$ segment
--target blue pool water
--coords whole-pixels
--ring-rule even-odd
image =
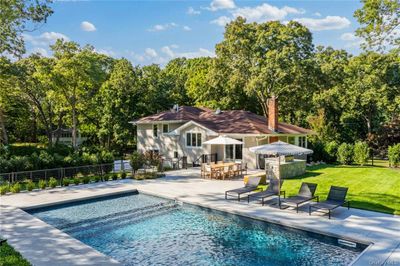
[[[194,206],[186,205],[181,206],[172,201],[156,197],[140,194],[127,194],[97,199],[31,210],[27,212],[60,229],[86,244],[126,265],[287,265],[347,265],[356,258],[365,246],[357,244],[357,248],[350,248],[338,245],[337,239],[303,231],[297,230]]]

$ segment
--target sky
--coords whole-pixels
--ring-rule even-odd
[[[359,46],[362,41],[353,34],[359,25],[353,15],[354,11],[362,6],[358,0],[337,0],[245,1],[223,0],[195,1],[144,0],[140,1],[128,0],[92,0],[56,0],[51,6],[54,13],[38,30],[24,34],[28,54],[38,52],[46,56],[51,56],[49,45],[53,44],[57,38],[74,41],[82,45],[89,44],[95,47],[96,51],[118,58],[126,58],[135,64],[146,65],[154,63],[164,65],[170,60],[177,57],[183,57],[215,56],[215,45],[223,39],[224,27],[228,22],[238,16],[243,16],[250,22],[263,22],[273,20],[278,20],[284,23],[290,20],[296,20],[309,28],[313,34],[314,45],[332,46],[337,49],[345,49],[353,54],[358,54],[360,50]]]

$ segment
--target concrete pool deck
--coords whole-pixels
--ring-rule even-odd
[[[284,210],[269,206],[261,206],[257,203],[238,202],[233,200],[225,201],[224,196],[224,191],[243,186],[242,180],[232,181],[206,180],[199,178],[199,169],[190,169],[168,172],[165,178],[145,181],[123,180],[53,189],[42,191],[26,192],[0,197],[1,226],[0,235],[7,239],[9,243],[34,265],[118,265],[118,262],[106,256],[55,228],[21,210],[23,209],[88,198],[97,197],[103,195],[132,191],[137,189],[141,192],[178,200],[183,202],[202,206],[297,228],[325,234],[371,245],[359,256],[353,265],[400,265],[400,217],[392,215],[354,209],[339,208],[333,215],[331,220],[315,212],[311,217],[303,210],[298,213],[290,209]]]

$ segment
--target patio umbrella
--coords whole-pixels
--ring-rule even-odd
[[[243,142],[236,139],[234,139],[224,135],[224,136],[221,135],[213,139],[203,142],[203,144],[208,145],[206,144],[213,145],[231,145],[242,144]],[[225,154],[224,152],[224,156],[225,158]]]
[[[258,154],[271,155],[278,156],[278,167],[280,173],[280,156],[293,155],[298,155],[309,154],[313,153],[313,151],[309,149],[286,143],[287,142],[278,141],[272,143],[253,147],[249,148],[250,151],[255,153]],[[278,179],[280,179],[280,174],[279,172]],[[280,193],[280,185],[279,187],[279,195]]]
[[[219,136],[215,138],[207,141],[203,142],[203,144],[220,145],[229,145],[242,144],[242,142],[238,140],[225,136]]]

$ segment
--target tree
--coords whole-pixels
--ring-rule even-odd
[[[16,62],[16,82],[15,86],[19,95],[31,105],[32,113],[36,118],[36,112],[38,112],[39,119],[44,127],[48,141],[48,146],[52,145],[53,115],[52,104],[48,96],[51,89],[51,84],[49,84],[48,79],[54,63],[54,60],[50,58],[42,57],[36,54],[34,54],[29,57]]]
[[[365,39],[366,43],[365,48],[375,48],[379,50],[386,50],[390,45],[400,47],[400,2],[397,0],[362,0],[363,5],[361,9],[356,10],[354,14],[361,26],[356,32],[357,35]]]
[[[261,23],[246,23],[245,19],[239,17],[227,25],[223,41],[216,46],[216,72],[215,77],[223,79],[226,86],[231,90],[243,90],[247,95],[256,97],[264,115],[268,117],[268,99],[274,95],[287,104],[281,106],[280,113],[288,116],[291,120],[295,120],[295,110],[299,110],[308,101],[302,101],[314,90],[313,83],[310,79],[313,68],[313,51],[312,36],[309,30],[300,24],[292,21],[285,25],[276,21]]]
[[[74,148],[76,148],[77,133],[80,115],[86,118],[88,122],[92,120],[92,117],[89,117],[89,111],[93,109],[93,100],[101,85],[107,77],[108,74],[109,58],[104,55],[94,52],[93,47],[87,46],[82,48],[73,42],[65,42],[58,39],[55,45],[51,46],[56,60],[52,73],[52,78],[55,85],[55,89],[68,107],[71,115],[72,137],[72,143]]]
[[[102,110],[102,116],[100,122],[100,129],[98,132],[98,136],[107,147],[116,146],[120,148],[126,146],[130,140],[133,126],[129,122],[133,120],[136,104],[140,100],[139,95],[139,69],[133,67],[131,63],[125,59],[121,59],[116,61],[111,72],[109,79],[102,84],[99,94]]]
[[[8,54],[19,57],[25,52],[24,42],[22,33],[28,31],[33,31],[40,23],[45,22],[52,13],[52,11],[49,6],[52,0],[8,0],[4,1],[0,1],[0,54]],[[27,28],[27,24],[33,25],[33,29]]]

